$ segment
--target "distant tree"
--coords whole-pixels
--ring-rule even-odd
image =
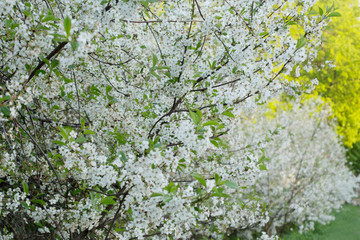
[[[261,171],[257,177],[256,190],[269,211],[269,220],[264,229],[269,235],[281,232],[286,226],[291,225],[299,227],[300,233],[314,228],[314,222],[325,224],[334,219],[332,211],[339,208],[346,202],[351,202],[352,198],[357,196],[357,190],[359,186],[360,178],[355,177],[346,165],[345,149],[338,136],[334,127],[334,121],[329,121],[331,109],[318,99],[311,99],[302,103],[292,101],[285,104],[278,102],[272,104],[272,110],[265,108],[249,115],[246,119],[240,122],[237,134],[245,136],[242,140],[250,145],[254,144],[250,138],[257,139],[261,136],[268,136],[268,141],[263,149],[262,156],[259,156],[267,171]]]

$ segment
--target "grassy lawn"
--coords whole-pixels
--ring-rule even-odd
[[[334,213],[336,219],[327,225],[323,225],[317,224],[314,231],[302,234],[301,236],[298,232],[294,232],[284,235],[281,240],[360,240],[360,206],[345,205],[339,212]]]

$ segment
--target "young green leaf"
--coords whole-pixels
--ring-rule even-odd
[[[95,134],[95,132],[88,129],[87,128],[84,132],[84,134],[90,135],[91,134]]]
[[[68,39],[70,35],[71,25],[71,20],[68,15],[64,20],[64,28],[67,35],[67,37]]]
[[[206,187],[206,181],[203,177],[203,176],[197,173],[194,173],[190,175],[201,183],[199,184],[201,184]]]
[[[59,134],[66,140],[68,140],[68,134],[64,128],[60,127],[59,126],[60,132]]]
[[[53,21],[57,21],[61,19],[54,17],[56,16],[50,15],[48,15],[41,19],[41,22]]]
[[[115,202],[114,199],[116,197],[112,196],[108,196],[106,197],[101,200],[102,205],[103,204],[106,205],[116,204],[116,200]]]
[[[164,195],[161,193],[152,193],[150,197],[159,197]]]
[[[217,141],[215,140],[210,140],[210,141],[215,147],[219,148],[220,147]]]
[[[193,120],[196,126],[197,125],[200,123],[200,119],[198,114],[197,114],[191,110],[190,109],[190,113],[189,111],[191,117]]]
[[[76,139],[75,142],[78,143],[82,143],[88,140],[88,138],[84,137],[80,137]]]
[[[63,142],[58,140],[53,140],[52,142],[55,144],[63,146],[67,144]]]
[[[341,14],[338,12],[333,12],[329,14],[328,17],[341,17]]]
[[[303,47],[304,45],[305,47],[305,40],[306,40],[304,36],[303,36],[298,39],[296,48],[299,49]]]
[[[44,205],[46,205],[45,201],[44,201],[40,199],[32,199],[31,202],[36,203],[42,205],[46,206]]]
[[[235,118],[234,114],[230,112],[223,112],[222,115],[227,116],[233,118]]]
[[[238,186],[235,182],[229,181],[227,181],[223,184],[230,188],[235,189],[239,188],[238,187]]]
[[[153,67],[155,67],[158,61],[158,59],[156,55],[154,53],[152,56],[153,58],[152,59]]]
[[[24,181],[23,180],[22,184],[24,192],[28,195],[29,193],[29,188],[28,184]]]
[[[260,164],[262,165],[259,165],[260,170],[267,170],[266,166],[264,164]]]
[[[170,201],[174,198],[170,195],[166,194],[167,195],[163,195],[163,202],[165,203]]]
[[[10,113],[11,113],[8,107],[5,106],[1,106],[0,109],[2,113],[3,113],[5,117],[10,117]]]
[[[214,126],[218,126],[219,124],[217,121],[211,120],[203,124],[203,126],[212,126],[210,125]]]

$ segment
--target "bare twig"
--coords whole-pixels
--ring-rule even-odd
[[[44,157],[52,171],[53,171],[57,179],[58,183],[60,183],[61,182],[59,177],[54,167],[48,158],[46,154],[29,132],[15,119],[12,120],[29,136],[31,140],[34,144],[40,151]]]

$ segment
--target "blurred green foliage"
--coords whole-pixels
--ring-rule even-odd
[[[331,103],[333,111],[338,123],[337,131],[343,137],[343,141],[346,146],[351,147],[355,142],[360,141],[360,44],[360,23],[359,19],[360,13],[359,4],[358,0],[339,0],[334,2],[337,12],[341,13],[341,17],[333,17],[324,32],[323,37],[323,43],[320,47],[317,57],[313,66],[313,70],[308,73],[303,71],[300,78],[304,81],[311,79],[317,78],[319,83],[313,94],[322,96],[325,100]],[[320,0],[314,9],[321,12],[320,6],[328,6],[333,4],[333,1],[327,0]]]
[[[360,141],[354,144],[352,148],[351,148],[347,151],[347,155],[348,165],[350,169],[352,169],[355,174],[358,175],[360,174]]]

